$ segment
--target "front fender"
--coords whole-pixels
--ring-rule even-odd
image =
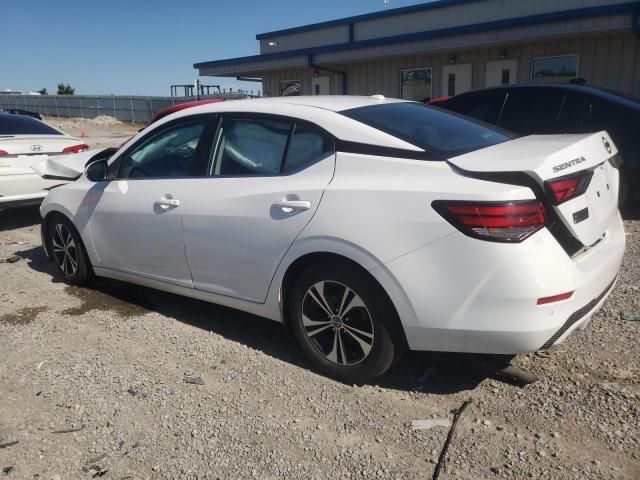
[[[40,207],[40,212],[44,223],[49,215],[55,213],[63,215],[71,221],[79,233],[91,262],[95,266],[100,266],[101,264],[93,243],[91,234],[89,221],[92,204],[91,183],[82,176],[79,179],[66,185],[51,190]]]

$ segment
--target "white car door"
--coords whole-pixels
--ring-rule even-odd
[[[324,190],[333,177],[335,162],[333,139],[316,127],[300,122],[254,117],[225,116],[218,130],[208,178],[193,179],[187,199],[189,205],[182,211],[185,248],[195,288],[255,302],[263,302],[275,270],[290,246],[312,217],[319,204]]]
[[[112,180],[97,184],[92,193],[92,211],[90,219],[91,236],[102,267],[176,284],[191,287],[192,282],[185,255],[182,235],[181,214],[191,181],[194,177],[205,173],[214,129],[214,119],[210,116],[197,116],[180,119],[153,130],[122,154],[109,167],[114,171]]]

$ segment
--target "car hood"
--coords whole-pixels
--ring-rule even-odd
[[[76,179],[83,173],[85,166],[95,158],[101,156],[107,149],[97,149],[75,154],[60,155],[54,156],[45,156],[39,163],[32,167],[35,172],[43,178],[56,179],[67,179],[72,180]]]

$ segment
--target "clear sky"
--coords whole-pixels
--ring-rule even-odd
[[[354,15],[384,10],[384,0],[99,0],[0,0],[0,90],[37,90],[46,86],[49,93],[55,93],[59,82],[69,83],[76,88],[76,94],[109,94],[170,95],[170,84],[192,83],[198,73],[192,66],[197,62],[251,55],[259,53],[255,34]],[[202,77],[203,83],[220,84],[224,87],[258,89],[259,83],[238,83],[233,79]],[[427,0],[390,0],[390,8],[423,3]]]

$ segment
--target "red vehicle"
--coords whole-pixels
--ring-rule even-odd
[[[150,120],[147,125],[148,126],[165,117],[172,113],[188,108],[212,103],[216,103],[224,101],[224,99],[218,98],[213,98],[211,99],[207,99],[189,102],[173,105],[162,110],[156,113]]]
[[[426,105],[431,105],[438,106],[452,98],[451,96],[442,96],[430,100],[424,103],[428,104]]]
[[[157,112],[150,120],[145,127],[141,128],[139,132],[143,130],[150,125],[171,114],[184,109],[201,105],[216,103],[224,101],[224,99],[218,98],[214,98],[208,99],[194,101],[173,105]],[[126,139],[120,146],[121,147],[127,143],[132,137]]]

